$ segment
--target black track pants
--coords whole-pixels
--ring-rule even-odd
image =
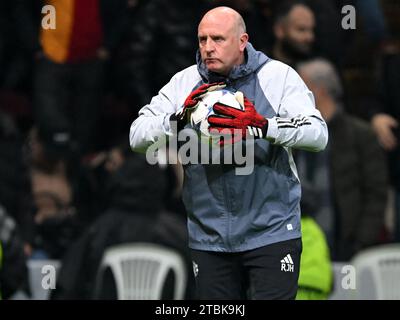
[[[272,244],[252,250],[238,253],[230,253],[192,250],[193,267],[196,281],[196,298],[213,300],[218,299],[294,299],[296,295],[298,284],[300,257],[302,249],[301,238]]]

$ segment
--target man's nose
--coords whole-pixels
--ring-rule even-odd
[[[206,52],[210,52],[214,51],[214,44],[211,38],[210,40],[209,37],[206,42],[205,47]]]

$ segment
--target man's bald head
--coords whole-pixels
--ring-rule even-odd
[[[343,89],[341,81],[336,69],[332,63],[325,59],[321,58],[318,58],[299,63],[297,69],[299,73],[306,81],[307,85],[315,87],[319,87],[325,89],[329,96],[337,102],[341,102],[343,95]]]
[[[245,24],[240,14],[236,11],[228,7],[217,7],[207,12],[203,17],[199,25],[198,30],[199,48],[203,62],[209,70],[224,75],[228,75],[230,71],[235,65],[241,65],[244,61],[244,51],[247,45],[248,37]]]
[[[238,12],[233,9],[229,7],[221,6],[222,7],[217,7],[208,11],[203,17],[199,25],[199,28],[203,21],[213,21],[217,20],[223,23],[228,23],[237,30],[238,34],[246,33],[246,26],[244,21],[242,17]]]

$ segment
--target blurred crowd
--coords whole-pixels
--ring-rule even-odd
[[[191,271],[191,264],[186,245],[186,215],[180,197],[183,174],[180,165],[149,166],[144,156],[131,152],[128,142],[129,127],[139,111],[176,72],[195,63],[197,25],[204,13],[214,6],[227,5],[242,13],[252,45],[270,57],[284,62],[297,70],[314,95],[317,105],[328,124],[330,139],[327,149],[319,154],[296,152],[295,157],[303,187],[303,216],[314,220],[326,245],[328,261],[347,261],[364,248],[383,243],[400,241],[400,20],[400,3],[396,0],[307,0],[301,1],[257,0],[15,0],[0,2],[0,250],[0,291],[3,298],[8,298],[21,289],[29,294],[26,267],[27,259],[59,259],[63,265],[53,299],[91,298],[96,270],[105,248],[114,244],[133,241],[149,241],[173,247],[183,254]],[[42,21],[48,13],[41,10],[45,5],[53,5],[56,10],[56,29],[45,29]],[[342,22],[348,12],[341,9],[347,5],[355,6],[355,29],[345,29]]]

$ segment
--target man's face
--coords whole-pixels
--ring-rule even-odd
[[[237,26],[232,18],[230,17],[224,19],[213,16],[215,17],[204,18],[201,22],[198,29],[198,33],[199,47],[202,60],[210,71],[225,75],[229,74],[233,66],[242,64],[243,54],[247,41],[247,33],[240,34]]]
[[[310,55],[314,41],[314,35],[315,21],[313,13],[307,8],[303,6],[295,6],[291,11],[287,18],[287,21],[283,22],[282,27],[282,35],[280,39],[286,49],[290,50],[292,54],[303,55]]]

